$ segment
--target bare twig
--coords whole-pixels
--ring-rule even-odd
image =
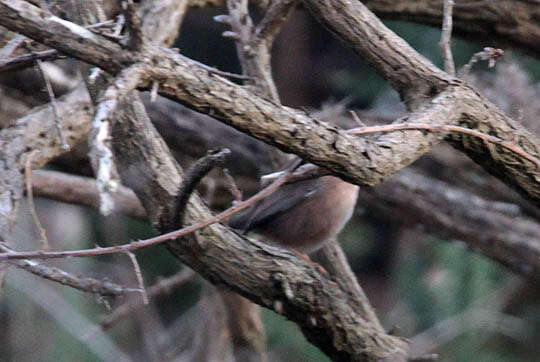
[[[174,55],[183,59],[189,60],[201,68],[207,71],[211,74],[215,74],[220,76],[225,77],[244,80],[248,80],[253,79],[252,77],[245,75],[227,72],[218,69],[192,59],[186,57],[178,52],[174,47],[173,49],[164,49],[165,51],[174,52]]]
[[[25,294],[27,300],[29,300],[47,313],[55,320],[75,339],[79,341],[100,360],[122,362],[131,360],[127,354],[113,342],[111,338],[101,331],[92,338],[86,338],[81,326],[93,327],[99,329],[94,323],[85,316],[70,303],[57,291],[49,285],[38,281],[22,273],[13,273],[10,279],[10,286],[16,290]]]
[[[454,0],[444,0],[444,13],[443,20],[441,37],[439,45],[442,50],[443,54],[444,64],[445,71],[450,75],[455,76],[455,67],[451,47],[452,20],[452,12],[454,4]]]
[[[155,284],[147,288],[147,294],[149,299],[153,299],[159,297],[167,295],[182,286],[192,281],[196,278],[197,274],[190,269],[186,269],[170,277],[160,280]],[[130,299],[129,301],[119,306],[104,318],[103,319],[100,324],[103,329],[107,329],[126,316],[135,311],[144,305],[140,299]]]
[[[349,112],[354,120],[358,125],[360,127],[366,127],[366,125],[359,117],[356,112],[352,111],[349,111]]]
[[[49,250],[49,245],[45,228],[43,228],[36,211],[33,197],[32,178],[32,159],[36,154],[40,152],[39,150],[34,150],[27,154],[25,165],[26,191],[29,207],[30,212],[41,237],[41,250]]]
[[[509,142],[493,136],[471,129],[463,127],[450,125],[437,125],[421,123],[394,123],[394,124],[359,127],[347,130],[347,133],[354,135],[368,134],[382,132],[391,132],[403,130],[426,130],[434,132],[454,132],[466,134],[482,139],[486,142],[496,144],[505,148],[531,162],[535,165],[540,168],[540,161],[520,148],[513,142]],[[312,164],[306,164],[302,166],[290,177],[289,182],[294,182],[300,180],[309,179],[330,174],[330,172]],[[279,171],[261,177],[261,182],[266,183],[270,182],[283,175],[283,171]],[[356,120],[361,122],[355,112],[350,112]]]
[[[68,151],[70,148],[64,136],[60,125],[58,108],[52,86],[43,68],[42,61],[38,58],[36,62],[38,70],[41,75],[46,87],[49,96],[50,102],[54,117],[54,124],[57,131],[58,137],[60,141],[61,147],[64,151]]]
[[[107,281],[98,280],[93,278],[74,276],[58,268],[42,264],[36,261],[30,260],[14,260],[8,262],[17,267],[40,277],[89,293],[98,294],[102,296],[117,296],[135,292],[139,292],[139,289],[129,288]],[[2,243],[0,243],[0,250],[7,252],[13,252],[13,250]]]
[[[299,161],[285,173],[271,184],[248,199],[239,203],[208,219],[186,227],[152,238],[117,246],[69,251],[43,252],[45,251],[29,252],[12,252],[0,253],[0,260],[27,259],[47,259],[71,257],[85,257],[118,253],[132,252],[139,249],[152,246],[181,237],[194,232],[215,223],[224,221],[234,214],[250,206],[254,203],[263,198],[268,196],[274,192],[291,177],[292,173],[299,163]]]
[[[86,28],[91,30],[94,29],[106,28],[115,27],[115,21],[111,19],[101,22],[92,24],[85,26]]]
[[[474,64],[480,60],[487,60],[489,61],[488,65],[491,69],[495,64],[495,62],[505,53],[502,49],[487,47],[483,51],[475,53],[471,58],[467,64],[460,69],[458,76],[463,79],[467,80],[471,69]]]
[[[346,132],[350,134],[356,135],[380,132],[390,132],[402,130],[424,130],[440,132],[455,132],[470,135],[481,139],[486,142],[496,144],[535,164],[540,169],[540,161],[517,146],[513,143],[505,141],[499,138],[471,129],[463,127],[451,125],[438,125],[419,123],[395,123],[397,124],[363,127],[350,129]]]
[[[20,34],[16,34],[0,51],[0,67],[3,67],[6,63],[13,52],[23,43],[26,38],[25,36]]]
[[[36,63],[37,60],[45,61],[58,59],[64,57],[57,50],[53,49],[49,49],[43,51],[37,52],[33,52],[8,59],[5,60],[0,63],[0,74],[14,71],[22,69],[30,66]]]
[[[171,215],[177,219],[172,221],[174,225],[178,223],[181,225],[183,222],[183,217],[186,206],[190,196],[202,178],[205,176],[216,166],[224,163],[230,155],[230,150],[226,148],[216,152],[210,153],[196,162],[185,174],[184,178],[177,194],[175,208]]]
[[[32,52],[11,58],[9,58],[9,54],[12,54],[7,50],[8,44],[0,52],[0,74],[19,70],[34,65],[37,60],[47,61],[65,58],[66,56],[54,49],[49,49],[36,52],[32,51]],[[115,26],[114,21],[110,20],[93,24],[85,27],[88,29],[93,30],[101,28]],[[23,36],[19,35],[23,37],[23,40],[27,38]],[[15,50],[10,48],[11,52]],[[11,40],[14,41],[15,37]]]
[[[149,301],[148,300],[148,296],[146,290],[144,286],[144,282],[139,264],[134,253],[127,251],[126,253],[130,259],[134,269],[138,285],[142,296],[142,300],[144,305],[148,305]]]
[[[243,198],[243,196],[241,191],[238,187],[233,177],[229,171],[226,167],[223,171],[228,183],[230,192],[234,198],[235,202],[240,202]]]
[[[247,0],[226,0],[229,15],[215,17],[216,21],[223,22],[230,25],[231,31],[224,32],[222,36],[231,38],[235,40],[238,57],[241,65],[243,74],[251,77],[247,82],[247,84],[254,86],[256,91],[279,103],[279,96],[271,75],[270,52],[274,34],[278,31],[282,22],[276,19],[280,2],[277,2],[276,9],[272,16],[266,19],[261,29],[265,34],[257,39],[252,19],[249,14]],[[275,20],[275,24],[270,23]]]

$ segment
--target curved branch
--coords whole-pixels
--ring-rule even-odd
[[[178,258],[215,284],[225,284],[236,292],[259,304],[278,311],[297,323],[302,329],[307,338],[331,357],[340,360],[365,360],[382,358],[394,355],[398,357],[406,355],[405,343],[398,338],[388,335],[357,310],[345,291],[304,261],[300,260],[289,252],[251,242],[221,224],[212,224],[206,228],[170,244],[169,248]],[[147,117],[142,106],[137,103],[133,109],[137,114],[126,113],[118,120],[113,131],[115,136],[113,146],[122,178],[136,193],[142,201],[153,224],[159,228],[173,209],[179,182],[183,177],[182,172],[170,155],[166,146]],[[198,195],[193,194],[186,210],[186,223],[195,223],[211,216]]]
[[[85,29],[70,23],[46,16],[38,9],[20,1],[1,0],[0,5],[0,23],[46,44],[100,66],[114,74],[135,61],[146,63],[148,68],[142,86],[150,87],[153,81],[159,81],[161,94],[186,104],[200,112],[207,113],[240,130],[288,152],[293,152],[306,160],[328,169],[347,180],[360,185],[374,185],[409,164],[429,149],[441,137],[420,132],[404,134],[383,135],[374,140],[359,139],[311,118],[302,112],[279,106],[203,69],[194,62],[167,49],[151,47],[143,54],[132,54],[124,50],[117,44],[93,34],[89,38],[78,34]],[[507,141],[514,141],[529,154],[537,159],[540,152],[540,139],[507,117],[472,88],[456,79],[450,79],[398,38],[396,47],[387,41],[376,50],[380,53],[373,60],[384,57],[385,61],[378,67],[391,80],[414,78],[416,82],[434,85],[435,96],[427,104],[421,91],[418,95],[416,111],[409,116],[408,122],[459,125],[486,133]],[[453,143],[486,169],[519,191],[535,203],[540,205],[540,169],[510,152],[463,135],[451,137]],[[354,36],[346,41],[361,43],[358,50],[373,54],[376,47],[364,45],[368,43],[379,44],[380,40],[397,38],[359,3],[336,0],[328,10],[324,1],[309,0],[321,11],[341,17],[340,26],[350,25],[375,38],[368,41]],[[446,91],[438,93],[437,85],[446,84]],[[336,9],[346,9],[349,13],[336,14]],[[55,29],[60,33],[41,31],[45,28]],[[390,72],[397,65],[398,71]]]

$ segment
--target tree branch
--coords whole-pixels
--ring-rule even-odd
[[[336,129],[312,119],[300,112],[276,105],[254,95],[243,88],[211,74],[186,58],[167,50],[151,47],[141,61],[150,63],[152,68],[146,78],[159,81],[161,94],[188,104],[199,111],[209,113],[242,131],[328,169],[354,183],[368,185],[376,184],[429,150],[429,146],[440,138],[433,135],[417,134],[382,136],[375,142],[351,137]],[[505,140],[513,140],[534,157],[538,158],[540,143],[538,138],[501,113],[473,89],[455,80],[449,82],[446,76],[399,39],[397,49],[386,47],[377,48],[377,56],[371,60],[383,58],[380,68],[389,79],[415,77],[415,81],[435,85],[445,84],[446,91],[435,96],[427,103],[421,103],[408,120],[416,123],[455,124],[478,130]],[[59,26],[58,21],[42,19],[39,9],[19,4],[2,0],[0,4],[1,23],[73,55],[85,54],[84,59],[115,73],[121,69],[123,61],[133,62],[135,55],[120,49],[118,45],[106,40],[79,36],[63,23]],[[481,141],[464,136],[455,136],[451,141],[487,170],[511,185],[534,202],[540,203],[539,171],[536,166],[525,163],[510,152],[487,146]],[[356,31],[368,29],[367,20],[375,22],[378,33],[371,36],[389,40],[397,37],[356,1],[344,6],[340,0],[327,6],[340,6],[349,11],[343,20],[353,21]],[[64,41],[60,42],[57,34],[40,31],[48,27],[56,28]],[[385,61],[396,57],[407,62],[394,61],[389,64]],[[390,75],[392,66],[399,66],[400,71]],[[324,4],[311,0],[322,11]],[[111,59],[110,54],[118,55],[118,59]],[[324,13],[337,14],[325,8]],[[371,42],[361,41],[362,47]],[[375,51],[367,46],[366,52]],[[416,97],[423,99],[421,91]]]
[[[454,33],[464,36],[468,39],[477,39],[488,45],[502,48],[511,47],[516,48],[531,54],[536,57],[540,56],[540,21],[538,15],[539,3],[534,1],[507,0],[501,1],[480,1],[470,2],[462,0],[455,0],[453,15],[453,23]],[[399,19],[417,22],[440,27],[443,19],[443,11],[440,0],[406,1],[367,0],[362,2],[381,18],[392,19]]]
[[[382,219],[400,223],[406,226],[415,227],[421,219],[423,230],[445,239],[464,241],[471,250],[479,252],[504,265],[514,272],[529,278],[535,283],[540,281],[540,224],[520,214],[516,206],[505,203],[489,201],[445,183],[408,170],[404,170],[386,182],[374,188],[362,190],[359,196],[359,202]]]
[[[99,193],[95,179],[86,177],[72,175],[60,172],[48,170],[35,170],[33,174],[32,184],[35,196],[46,198],[62,202],[82,205],[94,208],[99,208]],[[133,191],[121,185],[120,185],[113,195],[115,207],[115,212],[121,213],[125,215],[142,219],[146,218],[146,213]]]
[[[54,125],[54,118],[49,105],[44,105],[36,108],[29,114],[15,122],[13,126],[0,130],[0,163],[3,164],[4,170],[0,175],[0,238],[8,242],[11,228],[15,219],[19,202],[23,192],[23,175],[21,171],[25,166],[24,162],[28,154],[36,150],[41,151],[32,159],[32,168],[39,168],[55,157],[66,152],[58,140]],[[88,133],[90,114],[88,95],[81,87],[77,90],[62,98],[57,101],[59,120],[67,143],[72,147],[81,142]]]
[[[86,277],[80,277],[74,276],[58,268],[42,264],[33,260],[23,260],[10,261],[9,263],[40,277],[80,290],[84,292],[98,294],[102,296],[115,296],[124,295],[128,293],[139,292],[139,289],[129,288],[109,282]],[[0,244],[0,249],[4,252],[12,252],[14,251],[1,243]]]

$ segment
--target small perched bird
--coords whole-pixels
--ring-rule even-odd
[[[358,186],[345,182],[335,176],[324,176],[316,179],[303,180],[285,184],[269,196],[259,201],[249,208],[242,214],[233,216],[229,221],[229,226],[240,230],[245,233],[252,231],[265,237],[270,242],[306,253],[311,253],[322,247],[323,243],[339,233],[352,215],[358,195]]]

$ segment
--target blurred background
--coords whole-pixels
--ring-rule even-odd
[[[445,361],[540,361],[540,290],[537,285],[516,275],[497,263],[475,252],[458,240],[446,240],[422,225],[422,214],[415,214],[413,220],[400,221],[409,210],[399,208],[391,215],[362,203],[362,196],[354,216],[340,236],[351,265],[385,327],[398,335],[423,341]],[[141,297],[137,294],[113,299],[93,297],[12,268],[7,275],[0,302],[0,361],[92,361],[124,358],[140,361],[167,360],[197,360],[189,351],[209,341],[212,330],[212,308],[208,304],[210,289],[198,278],[189,273],[163,246],[137,252],[145,285],[150,286],[185,269],[184,279],[170,290],[153,299],[149,306],[141,307],[121,318],[107,319],[117,306]],[[353,108],[367,124],[390,122],[406,111],[396,92],[354,53],[344,47],[303,9],[299,7],[286,23],[273,48],[273,73],[283,104],[308,110],[322,119],[346,126],[354,125],[347,111]],[[36,209],[54,250],[75,249],[119,244],[156,235],[148,222],[119,215],[104,217],[93,209],[37,198]],[[525,54],[505,49],[504,60],[489,70],[485,61],[475,65],[472,82],[507,113],[521,120],[529,130],[538,131],[540,115],[540,62]],[[228,166],[246,196],[256,190],[258,177],[275,169],[270,160],[265,159],[265,146],[237,135],[194,143],[192,155],[177,150],[174,141],[175,133],[194,121],[219,135],[224,125],[196,114],[162,99],[155,107],[169,110],[155,121],[184,167],[209,149],[224,146],[235,147],[225,141],[240,140],[254,154]],[[539,214],[517,195],[449,146],[442,145],[413,165],[414,169],[430,177],[471,191],[486,199],[518,205],[524,217],[538,218]],[[180,36],[175,45],[182,54],[224,71],[240,72],[234,43],[220,36],[228,27],[213,21],[213,16],[225,13],[224,8],[190,10],[183,23]],[[306,341],[297,327],[272,311],[263,310],[270,361],[328,361],[327,357]],[[0,116],[4,128],[30,108],[47,101],[46,92],[35,92],[40,77],[32,68],[20,72],[0,75],[2,93],[21,102],[19,109],[4,103]],[[130,259],[126,255],[50,261],[73,274],[102,278],[133,287],[137,286]],[[439,47],[440,29],[401,21],[386,21],[387,25],[418,51],[437,65],[442,66]],[[15,236],[18,250],[36,249],[39,234],[26,206],[20,210]],[[217,185],[223,177],[221,170],[216,170],[200,190],[215,209],[227,207],[233,198]],[[452,42],[456,66],[461,67],[477,52],[490,44],[455,38]],[[57,161],[48,168],[84,175],[91,175],[82,151]],[[53,62],[68,75],[75,77],[65,66],[69,60]],[[57,96],[70,87],[55,84]]]

